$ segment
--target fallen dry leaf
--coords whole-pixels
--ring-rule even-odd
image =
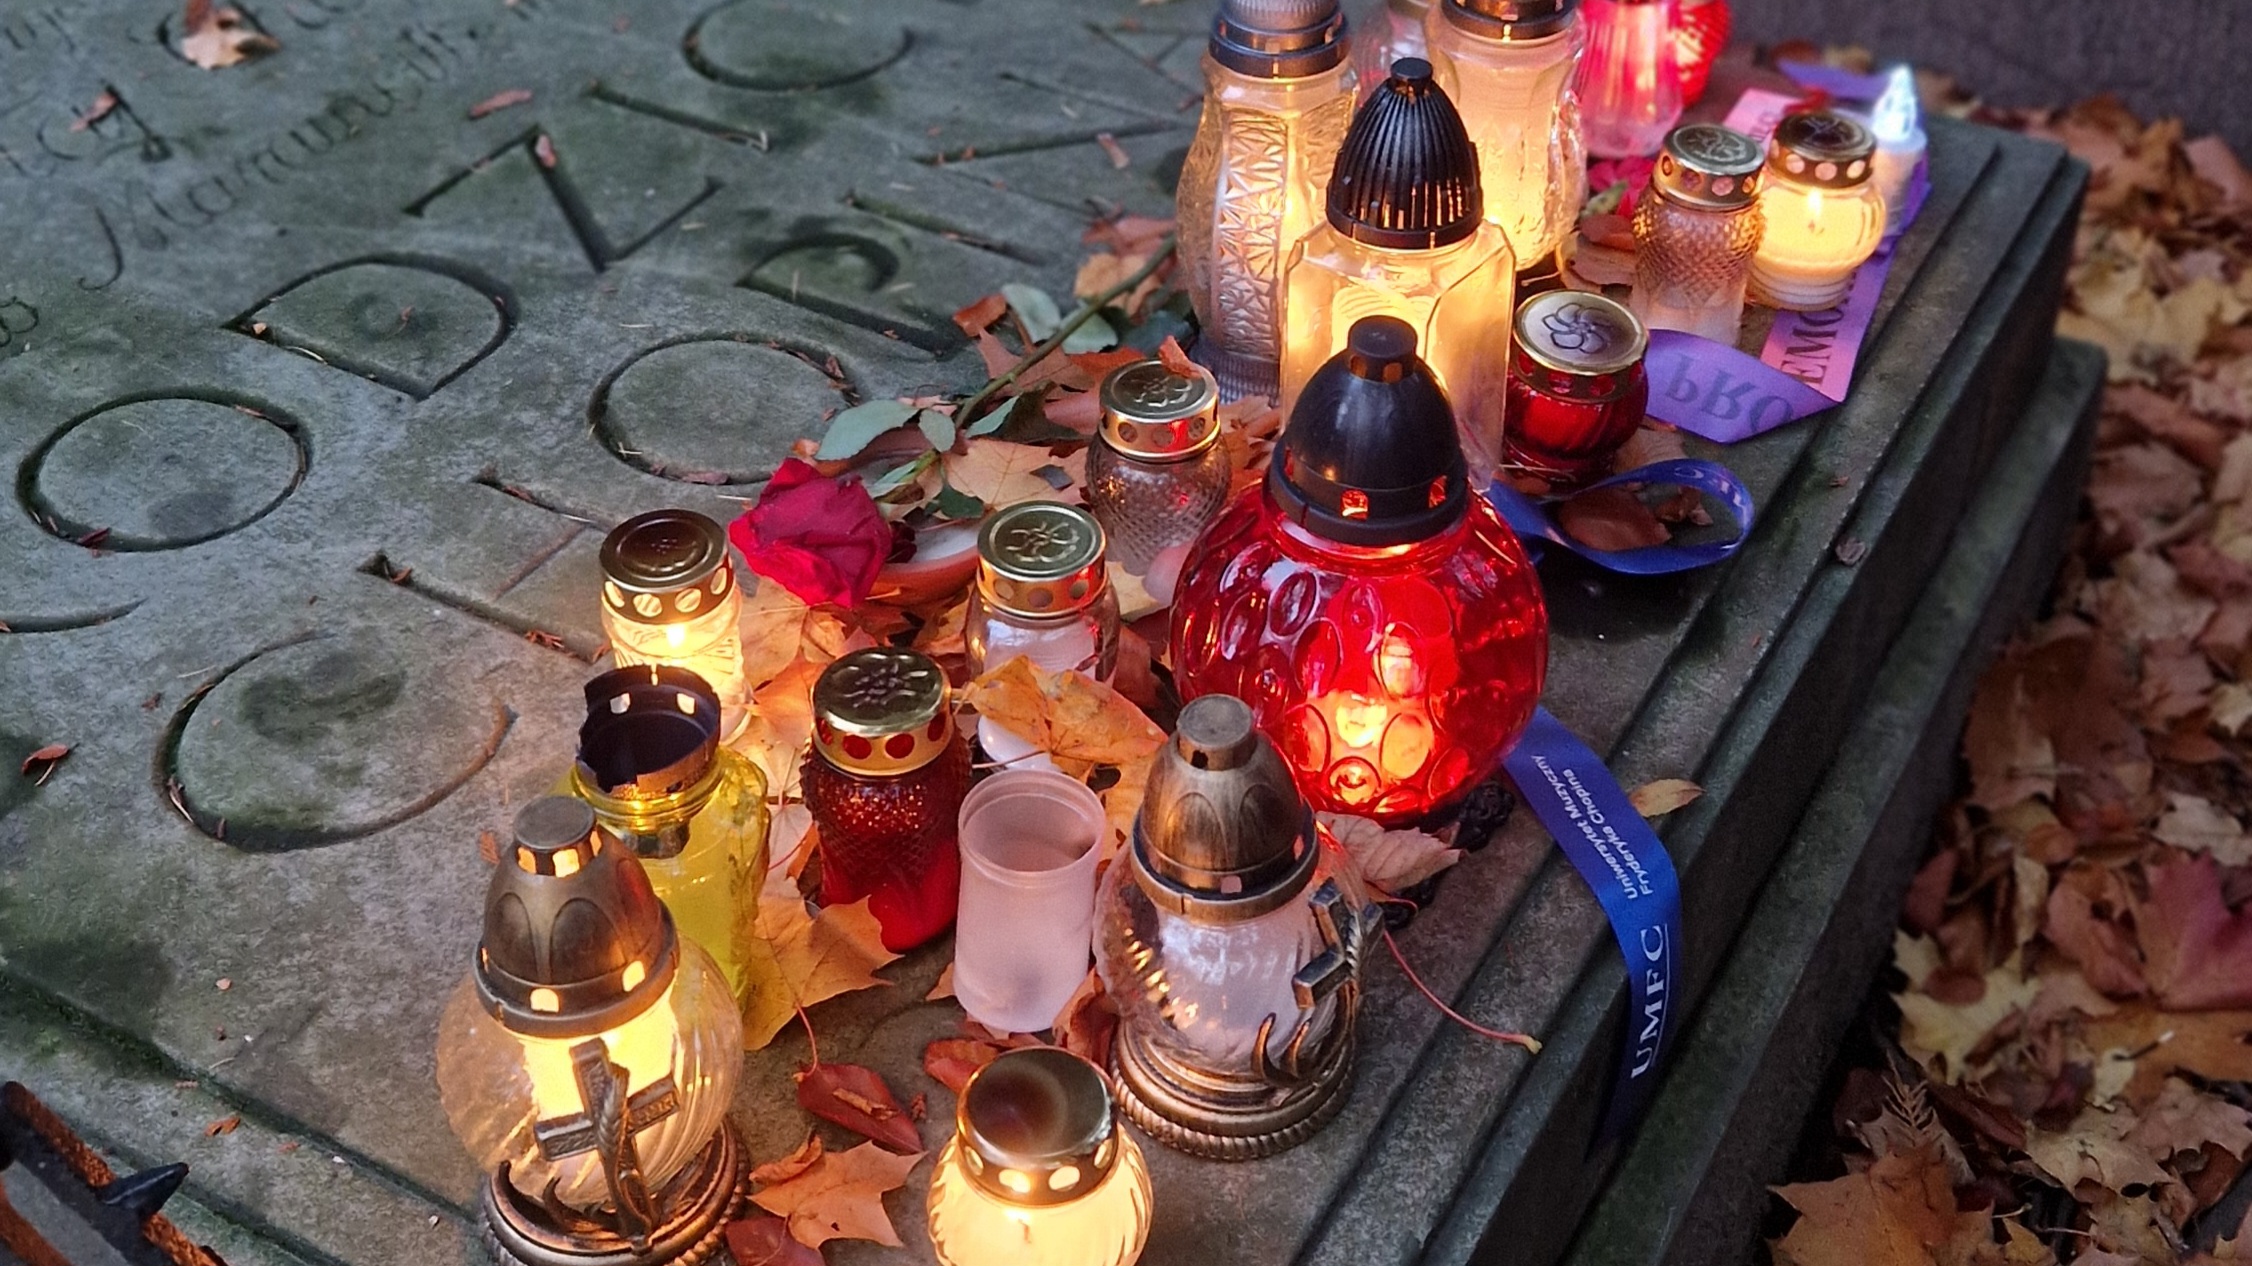
[[[278,51],[279,42],[250,24],[242,12],[231,7],[215,5],[212,0],[186,0],[181,27],[181,54],[192,63],[207,70],[224,68],[260,55]]]
[[[940,1038],[927,1045],[923,1055],[923,1067],[928,1075],[958,1095],[965,1089],[970,1078],[978,1070],[1009,1048],[1001,1044],[977,1038]]]
[[[779,1160],[755,1166],[751,1174],[752,1182],[759,1185],[770,1185],[787,1181],[805,1172],[821,1159],[826,1149],[817,1134],[809,1133],[805,1141],[789,1155]]]
[[[746,959],[744,1038],[746,1050],[763,1049],[799,1011],[841,994],[889,984],[872,973],[900,957],[883,948],[880,927],[864,900],[849,905],[825,907],[812,915],[792,884],[769,884],[762,890],[752,948]]]
[[[1057,461],[1045,447],[983,437],[966,440],[966,452],[945,454],[941,459],[947,483],[958,492],[977,499],[994,509],[1025,501],[1055,499],[1058,491],[1036,471]]]
[[[2173,1010],[2213,1010],[2252,1007],[2252,907],[2232,913],[2222,899],[2218,871],[2211,856],[2198,855],[2180,861],[2160,862],[2144,868],[2150,889],[2149,903],[2138,909],[2137,924],[2146,962],[2146,975],[2162,1004]]]
[[[936,1001],[955,998],[954,979],[954,965],[951,959],[942,970],[937,980],[925,996],[925,1001]]]
[[[1950,1250],[1948,1261],[1967,1260],[1968,1248],[1991,1235],[1987,1213],[1958,1211],[1947,1169],[1935,1147],[1879,1157],[1867,1170],[1824,1183],[1791,1184],[1773,1189],[1803,1216],[1772,1248],[1777,1266],[1911,1266],[1940,1260],[1940,1250]]]
[[[1701,798],[1703,790],[1700,785],[1685,779],[1674,778],[1656,780],[1637,787],[1629,793],[1629,799],[1636,811],[1647,820],[1673,812]]]
[[[494,113],[533,100],[533,94],[530,90],[518,88],[501,91],[471,106],[467,114],[470,119],[479,119]]]
[[[42,746],[25,757],[20,767],[20,776],[34,778],[34,785],[44,785],[52,775],[54,771],[70,754],[73,749],[69,744],[51,743]]]
[[[1108,1067],[1120,1013],[1115,1002],[1108,994],[1099,974],[1091,968],[1081,983],[1059,1011],[1051,1027],[1058,1045],[1101,1067]]]
[[[114,91],[104,88],[95,98],[88,108],[74,119],[69,130],[73,132],[85,131],[117,109],[119,99]]]
[[[882,1203],[883,1194],[901,1187],[924,1154],[897,1155],[870,1142],[843,1153],[826,1153],[800,1175],[754,1192],[751,1200],[763,1209],[787,1219],[789,1232],[799,1243],[816,1248],[832,1239],[863,1239],[889,1247],[903,1246]]]
[[[724,1230],[728,1254],[734,1266],[824,1266],[825,1260],[820,1251],[793,1239],[785,1219],[770,1215],[758,1215],[729,1222]]]
[[[796,1075],[798,1104],[812,1114],[900,1152],[920,1152],[923,1144],[914,1124],[902,1110],[888,1084],[874,1070],[858,1065],[823,1062]]]
[[[1034,666],[1027,658],[1015,657],[975,680],[963,692],[964,701],[982,716],[1006,728],[1048,754],[1065,773],[1082,779],[1100,764],[1122,768],[1152,759],[1165,738],[1163,731],[1114,687],[1073,670],[1055,674]]]
[[[1394,896],[1454,866],[1464,854],[1428,833],[1411,829],[1387,830],[1372,820],[1342,814],[1318,813],[1320,823],[1355,862],[1365,883]]]
[[[241,1124],[240,1114],[232,1114],[208,1123],[204,1130],[204,1136],[209,1137],[221,1136],[233,1133]]]
[[[1672,538],[1669,530],[1632,491],[1621,486],[1593,489],[1560,504],[1556,512],[1557,519],[1570,537],[1591,548],[1615,552],[1666,544]]]

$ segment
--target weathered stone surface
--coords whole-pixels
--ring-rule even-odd
[[[180,60],[149,10],[102,0],[0,20],[0,449],[27,512],[1,522],[0,761],[59,740],[76,750],[43,788],[0,776],[0,1071],[29,1077],[118,1153],[194,1162],[190,1193],[246,1258],[409,1264],[461,1258],[475,1177],[437,1108],[430,1055],[440,1000],[466,968],[485,874],[475,840],[562,770],[596,649],[592,551],[607,526],[666,503],[729,517],[753,480],[842,401],[970,387],[983,372],[946,315],[1006,280],[1068,288],[1089,210],[1161,211],[1193,124],[1204,7],[1111,0],[853,0],[824,4],[483,0],[434,10],[402,0],[312,0],[256,10],[282,51],[217,73]],[[2076,177],[2053,150],[1961,127],[1937,127],[1932,207],[1911,238],[1852,403],[1727,454],[1767,507],[1752,550],[1718,574],[1637,584],[1556,568],[1555,709],[1614,756],[1623,778],[1693,775],[1714,791],[1673,830],[1689,886],[1697,988],[1844,733],[1844,721],[2038,377]],[[1153,1263],[1450,1260],[1494,1225],[1536,1254],[1557,1252],[1594,1183],[1580,1164],[1619,981],[1594,904],[1525,821],[1453,874],[1401,944],[1433,986],[1482,1019],[1552,1039],[1538,1063],[1451,1032],[1384,962],[1373,978],[1361,1076],[1346,1116],[1299,1153],[1235,1168],[1158,1155]],[[943,956],[926,952],[889,971],[896,985],[819,1007],[823,1056],[879,1065],[944,1122],[951,1104],[918,1070],[920,1047],[954,1023],[950,1006],[918,1004]],[[806,1051],[795,1033],[753,1060],[735,1117],[762,1160],[803,1137],[788,1078]],[[909,1250],[836,1245],[837,1263],[913,1260],[922,1250],[920,1177],[890,1203]],[[531,99],[470,119],[470,107],[511,89]],[[1848,536],[1872,546],[1857,569],[1830,552]],[[239,1110],[243,1129],[206,1139],[201,1124]],[[205,495],[176,521],[156,508],[179,494]],[[116,108],[73,129],[105,89]],[[90,550],[63,520],[113,539]]]

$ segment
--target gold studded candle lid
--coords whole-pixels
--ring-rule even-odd
[[[981,529],[978,542],[980,595],[991,606],[1012,615],[1034,620],[1067,615],[1084,608],[1100,597],[1107,583],[1104,559],[1106,539],[1100,523],[1086,510],[1058,502],[1036,501],[1009,506],[989,517]]]
[[[1603,295],[1562,289],[1537,295],[1520,304],[1514,326],[1515,371],[1536,387],[1551,395],[1589,401],[1608,400],[1628,390],[1647,347],[1646,327],[1627,307]]]
[[[735,581],[724,528],[709,518],[689,510],[670,509],[641,514],[619,525],[606,537],[598,556],[604,577],[603,594],[606,606],[621,617],[638,623],[667,624],[690,620],[726,599]]]
[[[955,734],[949,684],[939,664],[921,652],[892,648],[870,648],[849,653],[830,664],[817,679],[813,692],[814,744],[825,761],[849,773],[879,777],[901,775],[925,766],[947,749]]]
[[[1876,145],[1873,133],[1859,121],[1834,111],[1818,110],[1786,114],[1769,142],[1767,164],[1770,169],[1798,183],[1823,188],[1850,188],[1868,181]]]
[[[1008,1051],[976,1071],[958,1102],[956,1126],[962,1164],[973,1183],[1006,1203],[1022,1206],[1051,1206],[1071,1202],[1095,1190],[1115,1165],[1118,1149],[1116,1120],[1107,1081],[1090,1062],[1058,1047],[1032,1047]]]
[[[1701,123],[1677,127],[1667,136],[1652,175],[1652,186],[1669,199],[1690,207],[1727,212],[1750,205],[1756,200],[1765,159],[1759,143],[1745,134],[1717,124]]]
[[[1100,387],[1102,441],[1121,454],[1141,461],[1168,462],[1190,459],[1208,450],[1218,439],[1218,386],[1211,372],[1194,365],[1190,374],[1180,374],[1155,359],[1122,366],[1106,376]]]

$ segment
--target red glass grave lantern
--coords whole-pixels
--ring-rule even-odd
[[[1732,28],[1731,0],[1678,0],[1674,31],[1676,70],[1685,106],[1694,106],[1705,97],[1714,65],[1729,41]]]
[[[1227,692],[1250,703],[1260,728],[1275,740],[1313,807],[1399,824],[1445,820],[1528,724],[1543,687],[1548,627],[1539,582],[1518,540],[1485,499],[1470,488],[1447,397],[1416,352],[1414,330],[1400,320],[1377,316],[1354,324],[1346,350],[1321,367],[1302,392],[1264,485],[1241,496],[1210,528],[1185,565],[1171,628],[1173,658],[1184,697]]]

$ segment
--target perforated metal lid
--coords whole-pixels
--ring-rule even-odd
[[[1777,127],[1768,147],[1767,164],[1769,169],[1798,183],[1823,188],[1850,188],[1866,183],[1872,174],[1871,160],[1877,146],[1872,132],[1859,121],[1836,111],[1818,110],[1787,114]]]
[[[1207,47],[1211,57],[1222,65],[1248,76],[1270,79],[1304,78],[1339,66],[1348,55],[1347,20],[1337,0],[1222,0]]]
[[[1652,186],[1672,201],[1711,210],[1735,210],[1755,202],[1766,157],[1754,138],[1718,124],[1701,123],[1682,126],[1668,134],[1652,176]]]
[[[963,1164],[972,1182],[1004,1202],[1022,1206],[1053,1206],[1077,1200],[1096,1189],[1115,1165],[1118,1151],[1117,1126],[1109,1085],[1101,1072],[1085,1059],[1056,1047],[1027,1047],[1003,1053],[973,1074],[958,1103],[956,1127]]]
[[[1430,249],[1462,241],[1476,232],[1484,211],[1477,152],[1453,103],[1434,81],[1431,63],[1421,58],[1401,58],[1358,109],[1339,152],[1327,190],[1327,219],[1334,229],[1357,241],[1390,249]]]

